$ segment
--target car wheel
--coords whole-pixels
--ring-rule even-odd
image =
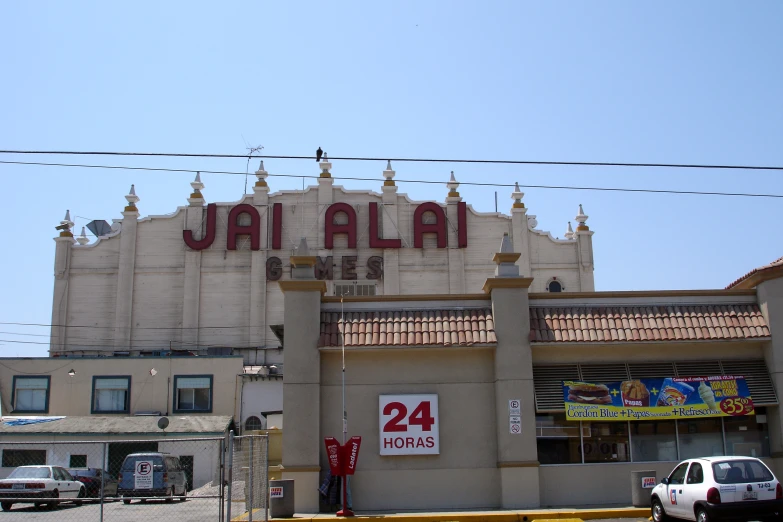
[[[710,522],[711,520],[709,516],[704,508],[698,508],[696,514],[696,518],[697,522]]]
[[[125,505],[127,505],[131,503],[131,500],[129,499],[124,499],[122,500]]]
[[[82,499],[86,496],[86,492],[84,487],[80,487],[77,497],[77,499]],[[75,505],[80,506],[83,504],[83,500],[76,500],[74,503]]]
[[[59,499],[59,491],[56,489],[52,492],[51,497],[53,499]],[[54,509],[54,507],[59,503],[55,502],[51,502],[46,504],[49,509]]]
[[[12,507],[13,503],[9,502],[3,502],[1,503],[0,504],[1,509],[2,507],[2,511],[10,511]]]
[[[165,495],[165,502],[172,502],[174,493],[173,487],[170,487],[166,490]]]
[[[654,522],[666,522],[671,519],[666,514],[662,504],[660,500],[656,498],[652,503],[652,517]]]

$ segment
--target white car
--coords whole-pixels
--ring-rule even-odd
[[[700,522],[713,522],[726,519],[739,520],[780,520],[783,515],[783,487],[765,464],[757,458],[736,456],[691,458],[682,462],[651,491],[651,509],[654,522],[664,522],[672,517]]]
[[[21,466],[14,469],[6,479],[0,480],[0,506],[3,511],[9,511],[14,503],[33,503],[37,506],[45,505],[52,507],[58,503],[51,500],[66,498],[81,499],[85,497],[85,485],[75,480],[66,469],[58,466]],[[77,505],[81,504],[82,500],[74,500]]]

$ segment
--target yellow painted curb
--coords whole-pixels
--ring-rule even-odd
[[[333,514],[303,515],[292,518],[277,518],[272,520],[299,522],[315,522],[339,520],[352,520],[368,522],[378,522],[386,518],[390,522],[582,522],[586,520],[613,518],[648,518],[650,514],[650,508],[609,508],[605,509],[588,509],[509,511],[483,512],[452,512],[430,513],[396,513],[372,515],[357,515],[353,517],[338,517]],[[231,520],[238,522],[246,522],[248,518],[246,513],[241,516]],[[254,510],[254,522],[257,516]]]

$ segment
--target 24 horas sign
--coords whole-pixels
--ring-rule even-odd
[[[655,420],[754,415],[754,406],[744,376],[710,376],[708,377],[657,378],[595,383],[572,381],[563,381],[563,394],[567,420],[606,421]]]
[[[237,250],[238,236],[249,236],[251,250],[261,250],[262,217],[254,205],[240,204],[230,208],[227,221],[226,250]],[[437,248],[448,248],[447,218],[443,207],[434,202],[424,202],[415,207],[413,218],[413,248],[423,248],[425,234],[435,235]],[[326,210],[324,220],[325,249],[334,249],[334,239],[336,235],[346,235],[348,249],[357,249],[357,220],[356,209],[348,203],[339,202],[329,205]],[[217,204],[208,204],[205,231],[201,239],[196,239],[193,230],[183,230],[183,239],[186,245],[193,250],[203,250],[212,246],[216,238],[217,216]],[[402,239],[381,237],[379,225],[379,209],[377,203],[371,201],[368,205],[369,222],[368,247],[372,249],[399,249],[403,247]],[[271,250],[282,250],[283,216],[282,203],[272,204],[271,218],[265,225],[270,228]],[[456,227],[458,248],[466,248],[468,244],[467,227],[467,208],[465,202],[458,202],[457,207],[457,220]],[[341,258],[341,279],[348,280],[356,279],[357,256],[349,255]],[[381,279],[383,274],[383,259],[379,256],[370,256],[366,262],[367,279]],[[331,256],[324,258],[318,257],[315,273],[317,279],[333,279],[333,262]],[[267,280],[278,281],[283,275],[281,260],[277,257],[270,257],[267,262]],[[239,225],[239,218],[244,215],[249,216],[249,225]],[[344,223],[335,223],[337,214],[344,216]],[[425,224],[424,215],[430,213],[435,216]]]

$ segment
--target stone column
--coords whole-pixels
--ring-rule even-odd
[[[197,346],[199,341],[200,284],[201,280],[201,251],[189,249],[186,245],[185,252],[182,335],[181,339],[183,348]],[[197,174],[195,181],[190,184],[194,191],[188,199],[189,206],[186,208],[185,229],[193,231],[201,231],[201,236],[206,235],[206,221],[204,213],[204,199],[200,191],[205,187],[200,179],[200,174]]]
[[[527,210],[522,200],[524,193],[520,191],[519,187],[517,183],[511,197],[514,201],[511,211],[512,223],[512,243],[513,251],[521,254],[517,263],[521,275],[532,276],[532,268],[531,270],[529,232],[527,216]]]
[[[325,237],[324,216],[326,211],[325,207],[332,204],[334,199],[333,192],[333,187],[334,181],[331,176],[330,170],[333,165],[325,159],[319,163],[321,171],[318,181],[318,202],[317,211],[318,233],[318,240],[317,249],[325,249]],[[305,233],[308,227],[305,227],[301,234]]]
[[[765,343],[764,352],[765,361],[774,385],[779,400],[783,399],[783,276],[783,267],[781,267],[776,278],[765,280],[757,285],[758,303],[770,330],[771,340]],[[783,416],[780,406],[767,408],[767,416],[769,430],[771,455],[773,459],[774,471],[777,476],[783,473]]]
[[[447,250],[448,256],[449,294],[462,294],[466,293],[465,282],[465,271],[463,250],[458,247],[458,205],[462,200],[457,189],[459,185],[452,170],[450,180],[447,184],[450,190],[446,199],[447,206],[446,210],[447,224],[448,246]]]
[[[497,338],[497,347],[495,353],[495,402],[498,458],[501,486],[501,508],[506,509],[535,508],[540,507],[539,476],[535,430],[535,407],[532,368],[532,353],[529,338],[530,325],[528,290],[533,278],[519,277],[519,268],[515,264],[520,255],[512,251],[511,240],[505,235],[500,250],[492,259],[497,263],[496,276],[487,280],[483,290],[491,295],[493,319]],[[510,400],[521,401],[520,433],[511,433]]]
[[[64,219],[57,228],[61,231],[58,237],[54,238],[56,244],[54,270],[55,281],[54,285],[50,341],[50,347],[49,351],[50,357],[55,354],[67,351],[67,314],[70,260],[74,239],[70,230],[74,223],[71,221],[69,211],[67,211]]]
[[[251,279],[249,311],[249,346],[266,346],[266,300],[267,284],[266,275],[267,249],[271,247],[269,235],[269,227],[272,217],[269,205],[269,188],[265,179],[269,174],[264,170],[263,160],[256,174],[258,179],[254,187],[253,203],[261,218],[261,226],[260,243],[263,249],[251,252]],[[252,362],[257,365],[257,360]]]
[[[295,479],[295,511],[301,513],[317,513],[319,506],[319,493],[320,451],[323,445],[320,435],[320,357],[318,343],[320,333],[320,300],[326,289],[326,282],[314,279],[315,256],[310,255],[306,240],[303,238],[295,255],[290,258],[293,269],[292,279],[278,282],[284,294],[285,376],[283,384],[283,408],[285,412],[285,428],[283,434],[283,479]]]
[[[579,206],[579,212],[575,219],[579,224],[575,233],[578,245],[578,254],[580,286],[579,291],[584,292],[591,292],[595,291],[594,275],[594,267],[592,243],[592,235],[594,234],[586,224],[588,216],[584,214],[581,203]]]
[[[140,199],[136,196],[134,187],[132,184],[130,192],[126,197],[128,204],[122,213],[123,217],[120,238],[119,264],[117,280],[117,289],[115,314],[114,351],[131,351],[132,310],[137,234],[137,221],[139,213],[135,204]]]
[[[380,219],[382,224],[383,238],[388,239],[401,239],[399,232],[399,206],[397,202],[397,193],[398,189],[394,180],[395,173],[389,161],[386,169],[383,173],[385,179],[382,189],[382,205],[379,209]],[[383,253],[384,265],[383,288],[384,295],[400,295],[399,248],[384,248]]]

